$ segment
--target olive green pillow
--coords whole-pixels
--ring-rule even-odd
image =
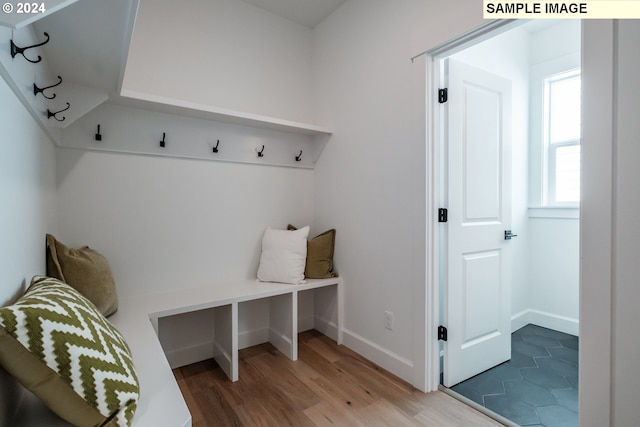
[[[35,277],[26,293],[14,304],[0,309],[0,365],[28,389],[41,399],[51,410],[67,421],[78,426],[130,426],[137,407],[139,395],[139,385],[130,350],[123,337],[109,321],[97,311],[96,307],[76,290],[54,278]]]
[[[118,304],[117,292],[111,269],[108,262],[104,256],[87,246],[77,249],[69,248],[57,240],[53,236],[47,233],[46,237],[47,251],[47,276],[56,278],[73,287],[92,302],[105,317],[117,312]]]
[[[320,234],[312,239],[307,239],[307,256],[305,270],[305,277],[319,279],[335,277],[338,275],[333,272],[333,256],[334,252],[336,229],[330,229]],[[297,230],[295,226],[289,224],[287,228],[290,230]]]

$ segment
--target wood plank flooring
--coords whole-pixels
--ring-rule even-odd
[[[442,392],[425,394],[343,346],[339,346],[331,339],[315,331],[307,331],[299,335],[299,361],[291,361],[268,343],[242,350],[239,354],[239,380],[233,384],[212,359],[173,370],[192,415],[194,427],[217,426],[394,426],[481,427],[502,425]]]

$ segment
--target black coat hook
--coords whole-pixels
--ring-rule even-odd
[[[102,135],[100,133],[100,124],[98,124],[97,127],[97,133],[95,135],[95,140],[97,141],[101,141],[102,139]]]
[[[67,117],[62,117],[60,120],[56,115],[67,110],[70,108],[70,104],[71,103],[67,102],[67,107],[63,109],[56,112],[51,112],[48,108],[47,111],[47,118],[49,119],[52,117],[56,120],[60,122],[64,121],[66,118]]]
[[[45,44],[49,42],[49,36],[47,32],[44,32],[45,37],[48,38],[44,42],[37,44],[29,46],[24,47],[20,47],[16,46],[12,39],[10,43],[10,52],[13,59],[17,54],[21,54],[26,60],[32,63],[38,63],[43,59],[38,55],[38,60],[32,60],[26,57],[24,53],[26,50],[45,45]]]
[[[265,147],[263,144],[262,147],[259,151],[257,149],[257,154],[259,158],[264,157],[264,151]]]
[[[295,158],[295,160],[299,162],[300,161],[302,160],[302,150],[300,150],[299,156],[298,154]]]
[[[220,141],[221,140],[217,140],[216,146],[212,147],[212,152],[214,153],[218,153],[219,151],[219,147],[218,149]]]
[[[53,85],[41,88],[39,87],[34,83],[33,86],[34,96],[37,96],[38,93],[41,93],[44,98],[49,99],[54,99],[56,96],[55,92],[51,97],[46,96],[46,94],[44,94],[44,90],[45,90],[58,86],[62,83],[62,79],[61,76],[58,76],[59,82]]]
[[[165,139],[166,135],[166,133],[163,133],[163,137],[161,141],[160,142],[160,147],[164,148],[166,143]]]

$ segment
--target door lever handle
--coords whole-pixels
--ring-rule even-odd
[[[519,235],[512,233],[512,230],[505,230],[504,233],[504,239],[506,240],[510,240],[514,237],[516,237]]]

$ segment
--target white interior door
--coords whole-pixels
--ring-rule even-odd
[[[444,385],[450,387],[511,358],[510,326],[511,310],[509,240],[505,240],[505,230],[511,229],[511,81],[454,60],[448,59],[448,100],[443,106],[446,110],[448,139],[445,143],[447,175],[447,195],[448,221],[445,226],[446,232],[445,321],[448,331],[448,339],[444,347]]]

